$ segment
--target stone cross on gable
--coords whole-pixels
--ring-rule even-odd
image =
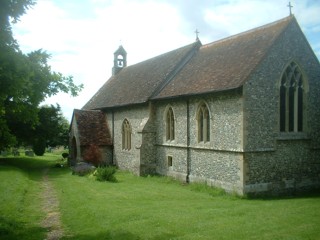
[[[290,3],[286,6],[289,8],[290,16],[292,15],[292,11],[293,5],[292,7],[291,2],[288,2]]]
[[[196,41],[199,41],[199,37],[198,36],[199,32],[196,28],[195,34],[196,32]]]

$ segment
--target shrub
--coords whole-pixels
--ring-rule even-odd
[[[63,164],[57,163],[53,166],[56,168],[63,168],[65,166]]]
[[[34,141],[33,148],[34,153],[38,156],[43,156],[45,152],[46,144],[46,142],[45,141],[41,139],[38,139]]]
[[[62,153],[62,155],[63,159],[64,159],[68,158],[69,154],[67,153]]]
[[[85,162],[93,164],[96,167],[100,166],[102,162],[102,155],[100,150],[99,147],[93,144],[91,144],[85,151],[83,157],[83,158]]]
[[[114,175],[116,172],[116,168],[114,167],[108,166],[110,167],[98,167],[95,172],[96,180],[101,181],[117,182],[117,180],[115,176]]]

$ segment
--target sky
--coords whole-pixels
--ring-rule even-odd
[[[37,0],[37,4],[30,9],[23,15],[18,23],[13,25],[13,33],[20,46],[21,50],[25,53],[40,49],[46,50],[52,56],[49,62],[53,71],[61,73],[66,76],[72,76],[76,84],[84,84],[84,88],[76,98],[61,93],[46,100],[45,104],[59,104],[65,117],[70,121],[72,116],[73,109],[81,109],[99,89],[111,76],[113,64],[113,54],[121,44],[127,52],[127,64],[131,65],[148,59],[194,42],[196,38],[195,30],[198,29],[201,42],[205,44],[219,40],[235,34],[279,20],[289,15],[288,0],[146,0]],[[291,0],[292,11],[316,55],[320,60],[320,0]]]

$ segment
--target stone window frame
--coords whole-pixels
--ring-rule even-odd
[[[168,155],[167,158],[167,165],[169,169],[172,169],[173,167],[173,156],[172,155]]]
[[[165,137],[166,141],[174,141],[175,139],[175,115],[172,106],[168,105],[165,110],[164,116],[165,128]]]
[[[131,150],[131,141],[132,129],[130,123],[127,119],[124,119],[123,123],[122,124],[122,150]]]
[[[211,134],[210,135],[211,127],[211,120],[210,122],[211,116],[210,111],[207,103],[203,101],[201,101],[198,106],[196,114],[197,126],[197,137],[198,143],[202,143],[201,142],[205,143],[210,142]]]
[[[279,128],[280,133],[300,133],[306,131],[307,99],[307,94],[309,89],[306,75],[301,68],[298,63],[294,61],[290,61],[284,68],[279,81],[278,91],[279,91]]]

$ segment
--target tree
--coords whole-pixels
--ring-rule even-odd
[[[52,105],[50,106],[41,106],[38,116],[39,116],[39,122],[34,131],[34,137],[45,139],[48,145],[54,147],[60,145],[67,146],[68,137],[66,140],[66,132],[68,135],[69,129],[69,125],[68,121],[64,118],[58,103],[56,107]]]
[[[40,110],[39,106],[46,98],[54,95],[61,91],[76,96],[83,87],[83,85],[75,85],[72,76],[65,77],[60,73],[52,71],[48,63],[50,56],[46,51],[40,49],[27,54],[22,53],[12,34],[11,24],[19,21],[19,17],[35,4],[35,1],[29,0],[1,0],[0,3],[0,94],[0,149],[13,145],[24,140],[23,138],[27,135],[29,130],[35,128],[39,122],[38,114]]]
[[[68,138],[69,124],[67,120],[62,116],[60,105],[59,107],[58,103],[56,107],[52,105],[50,106],[42,106],[39,111],[38,115],[38,119],[39,119],[38,123],[33,130],[28,131],[30,137],[25,138],[25,142],[33,146],[34,152],[38,155],[43,155],[47,146],[53,146],[51,147],[60,146],[66,146],[68,143]]]

